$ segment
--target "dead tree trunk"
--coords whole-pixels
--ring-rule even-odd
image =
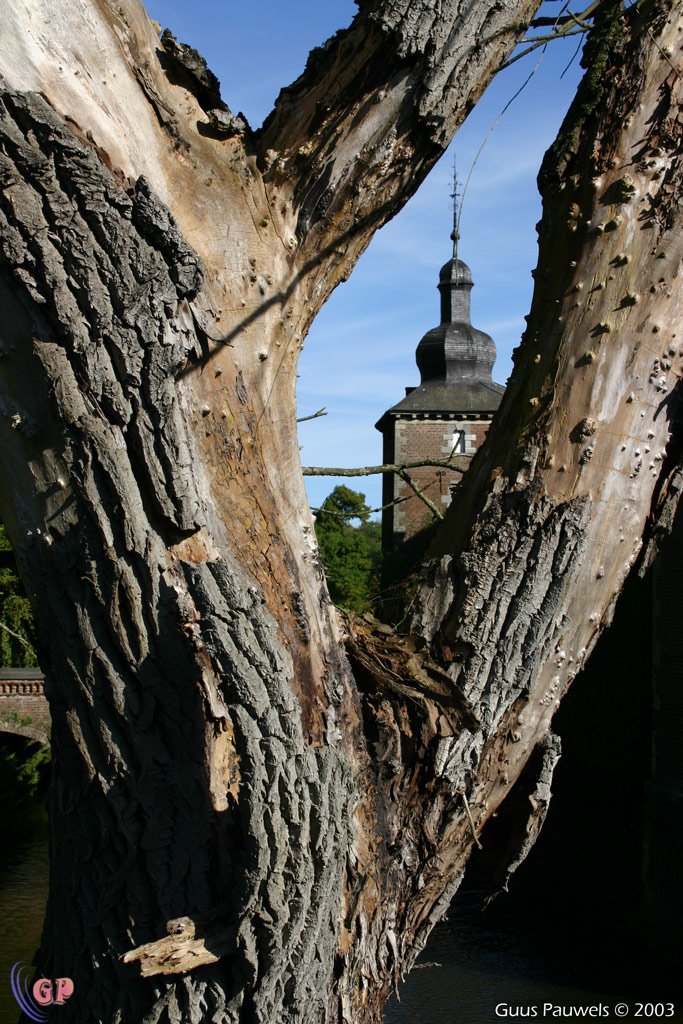
[[[527,339],[499,427],[476,462],[415,598],[413,636],[400,637],[349,623],[347,638],[324,590],[298,459],[294,389],[297,352],[316,312],[383,223],[414,191],[533,13],[535,2],[460,6],[456,0],[397,3],[363,0],[355,23],[315,54],[258,134],[228,112],[199,55],[156,33],[135,1],[76,0],[51,12],[36,0],[15,0],[7,16],[13,47],[0,55],[3,88],[0,107],[0,292],[4,315],[0,335],[1,512],[35,605],[53,724],[52,874],[40,970],[76,980],[64,1022],[377,1022],[391,983],[408,967],[455,890],[472,843],[535,749],[542,752],[534,819],[542,819],[557,747],[547,734],[553,708],[589,649],[656,513],[676,490],[673,381],[680,360],[672,332],[681,307],[674,280],[679,258],[680,131],[674,115],[681,79],[671,71],[680,6],[653,2],[614,26],[595,46],[590,83],[549,164],[541,272]]]

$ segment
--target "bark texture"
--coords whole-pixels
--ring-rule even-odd
[[[536,3],[362,2],[354,24],[315,53],[258,133],[230,113],[201,57],[166,34],[159,40],[138,3],[77,0],[68,5],[15,0],[6,17],[0,49],[0,302],[0,508],[35,606],[53,725],[52,878],[40,970],[75,979],[77,993],[61,1014],[67,1022],[377,1023],[389,988],[411,964],[458,885],[470,848],[535,749],[538,772],[525,846],[544,814],[557,747],[547,735],[553,710],[594,641],[648,528],[677,492],[676,406],[679,233],[680,149],[677,4],[645,3],[643,18],[606,24],[596,41],[592,75],[544,172],[546,199],[538,293],[502,420],[477,460],[415,593],[410,635],[369,620],[340,622],[325,592],[298,460],[294,392],[297,349],[315,313],[382,224],[415,189],[532,14]]]
[[[76,1019],[90,1019],[107,1005],[110,1020],[136,1019],[151,997],[114,955],[165,928],[164,920],[189,914],[223,957],[231,939],[230,972],[213,985],[210,974],[154,994],[149,1019],[203,1020],[208,1010],[225,1020],[273,1018],[287,994],[293,1019],[305,1012],[320,1016],[332,954],[347,818],[348,771],[335,748],[308,745],[291,687],[292,665],[261,595],[234,561],[212,550],[210,492],[175,379],[206,341],[189,308],[203,279],[200,263],[142,177],[129,192],[119,186],[40,96],[3,94],[2,102],[4,204],[2,256],[26,287],[3,296],[18,338],[6,345],[6,359],[31,392],[4,411],[10,425],[36,453],[24,471],[33,472],[34,501],[45,503],[44,526],[34,529],[30,509],[14,504],[25,533],[19,556],[41,614],[42,649],[53,723],[54,780],[51,896],[46,930],[62,937],[59,946],[47,949],[42,968],[53,974],[88,950],[89,965],[78,965],[83,999]],[[287,975],[290,958],[300,962],[296,979]],[[303,928],[313,905],[318,928]],[[217,916],[224,926],[216,939],[210,929]]]
[[[516,354],[514,373],[487,443],[473,461],[414,593],[412,629],[430,640],[432,656],[450,663],[449,674],[482,719],[482,733],[451,740],[442,769],[457,790],[469,778],[469,804],[478,831],[533,751],[546,741],[553,713],[610,618],[627,574],[652,556],[659,534],[667,528],[680,494],[681,424],[681,197],[680,46],[681,6],[671,6],[647,5],[624,21],[618,9],[602,13],[585,54],[586,75],[556,143],[547,155],[539,178],[544,204],[534,298],[523,344]]]
[[[467,71],[475,47],[491,71],[509,50],[535,3],[503,3],[492,38],[468,37],[456,54],[443,40],[439,56],[459,72],[463,93],[455,110],[445,94],[426,113],[413,96],[434,56],[407,50],[402,25],[383,21],[383,4],[372,5],[310,65],[259,134],[231,116],[199,54],[153,29],[139,4],[78,0],[69,5],[15,0],[4,19],[0,58],[2,359],[2,512],[36,608],[53,723],[52,878],[41,970],[74,978],[79,995],[63,1012],[71,1021],[317,1021],[354,1015],[359,988],[347,971],[348,934],[340,935],[340,916],[357,928],[347,892],[377,826],[361,781],[370,760],[361,729],[361,702],[339,642],[340,628],[324,589],[298,461],[294,393],[296,358],[307,324],[379,226],[416,186],[485,82],[479,62]],[[432,4],[419,17],[443,32],[458,16],[457,4]],[[379,1011],[381,972],[376,977],[368,1019]],[[450,121],[439,142],[432,117]],[[397,141],[400,126],[400,172],[391,173]]]

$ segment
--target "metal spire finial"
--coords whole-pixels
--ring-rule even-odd
[[[457,177],[456,158],[454,153],[453,160],[453,190],[451,194],[453,209],[453,230],[450,237],[453,241],[453,258],[457,259],[457,244],[460,236],[458,228],[460,215],[459,206],[459,200],[461,195],[458,189],[459,182]]]

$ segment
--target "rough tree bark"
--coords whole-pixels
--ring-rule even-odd
[[[294,390],[297,352],[314,315],[381,225],[413,192],[534,13],[536,2],[361,0],[354,24],[316,52],[257,133],[229,113],[197,55],[156,32],[135,0],[73,0],[68,4],[13,0],[2,23],[0,129],[0,290],[4,315],[0,333],[0,508],[35,606],[52,717],[51,890],[39,969],[75,979],[76,993],[62,1013],[65,1022],[378,1022],[389,987],[409,967],[457,886],[474,839],[529,761],[538,762],[529,833],[542,821],[558,746],[548,732],[554,708],[593,644],[629,569],[679,491],[676,386],[679,375],[680,153],[679,2],[651,0],[625,18],[609,4],[582,92],[545,167],[540,266],[528,332],[503,409],[414,589],[411,635],[339,620],[325,592],[299,467]]]

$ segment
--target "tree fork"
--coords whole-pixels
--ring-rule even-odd
[[[432,712],[437,727],[405,725],[408,703],[390,715],[386,703],[374,706],[376,719],[390,722],[403,741],[403,760],[395,752],[402,740],[386,738],[393,806],[409,808],[395,828],[393,858],[421,865],[417,878],[394,871],[391,927],[415,950],[452,895],[472,844],[535,752],[538,773],[530,827],[508,871],[522,861],[545,815],[559,747],[549,731],[553,713],[610,618],[624,580],[657,530],[664,529],[680,496],[681,258],[681,79],[671,66],[680,56],[680,4],[646,4],[637,13],[603,10],[588,52],[586,77],[541,173],[544,203],[536,286],[529,323],[503,403],[450,508],[415,584],[409,627],[453,681],[453,690],[474,709],[482,727],[471,731]],[[414,775],[405,766],[422,742]],[[430,792],[432,799],[421,805],[414,792]],[[401,947],[398,960],[407,967],[412,958]]]
[[[457,16],[457,3],[422,3],[405,17],[391,4],[371,3],[334,45],[344,49],[344,88],[333,58],[313,59],[259,136],[232,124],[210,88],[168,66],[169,47],[185,68],[187,53],[167,39],[163,49],[139,4],[73,0],[53,22],[45,5],[16,0],[7,14],[13,49],[1,52],[2,296],[2,513],[33,602],[52,718],[51,889],[39,967],[50,976],[70,975],[79,994],[64,1008],[65,1021],[315,1021],[351,1015],[357,1023],[380,1012],[375,980],[370,1003],[350,981],[342,985],[349,933],[339,924],[342,913],[354,931],[354,880],[376,831],[374,807],[364,798],[371,754],[362,737],[360,700],[340,643],[340,625],[325,593],[299,466],[294,395],[296,358],[307,324],[339,279],[348,273],[377,226],[413,192],[537,5],[524,0],[491,13],[485,4],[470,16],[459,48],[444,39],[427,57],[415,33],[441,30]],[[188,925],[175,938],[203,946],[201,968],[171,957],[172,974],[144,975],[124,954],[159,942],[180,918]],[[318,110],[324,100],[330,116],[321,125]]]

